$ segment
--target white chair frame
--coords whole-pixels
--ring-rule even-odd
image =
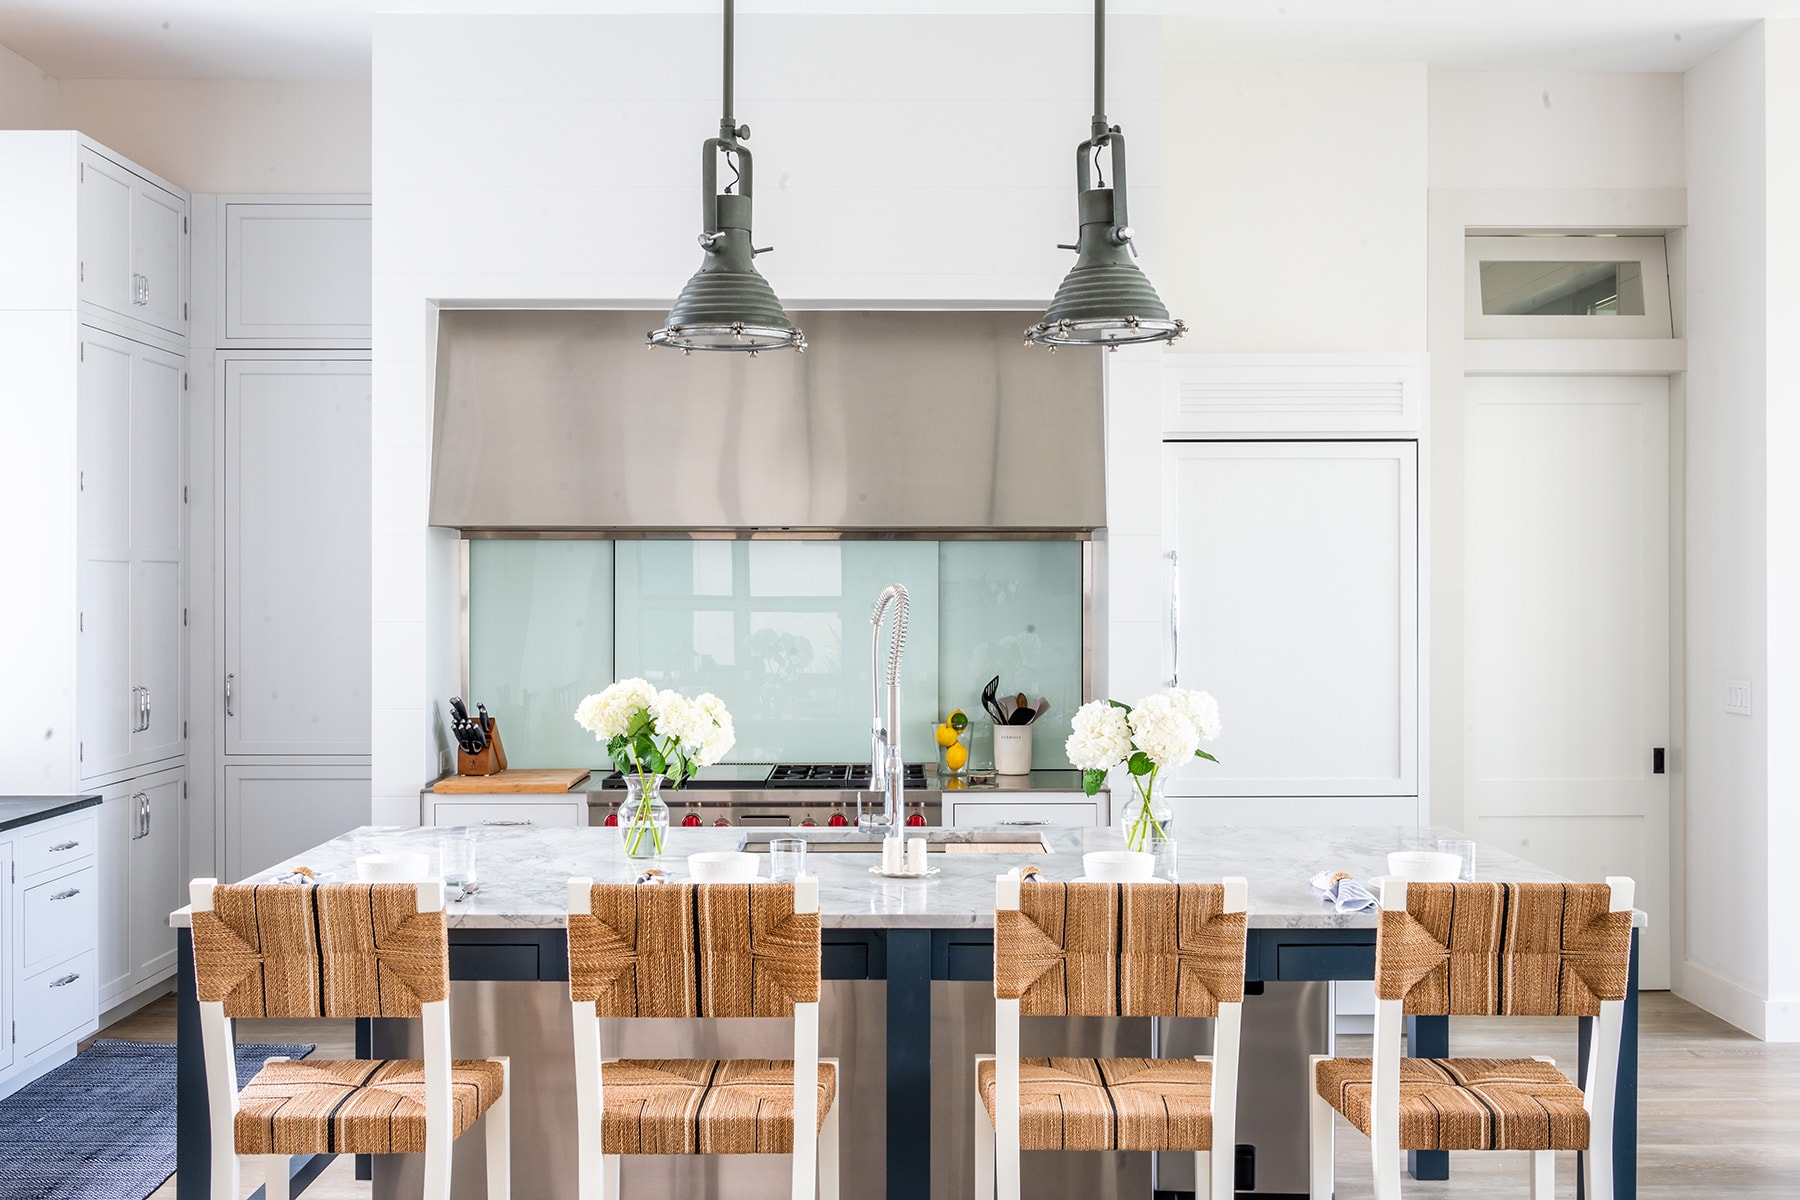
[[[1403,1000],[1377,1000],[1372,1051],[1371,1142],[1374,1200],[1401,1200],[1401,1152],[1398,1135],[1400,1066],[1403,1055]],[[1589,1051],[1584,1106],[1589,1116],[1590,1144],[1582,1156],[1586,1196],[1610,1199],[1614,1192],[1612,1142],[1624,1001],[1602,1001]],[[1311,1200],[1331,1200],[1335,1181],[1335,1109],[1317,1093],[1318,1064],[1328,1056],[1310,1056],[1308,1070],[1310,1186]],[[1555,1150],[1531,1151],[1530,1197],[1534,1200],[1553,1200],[1555,1189]],[[1630,877],[1607,877],[1611,912],[1632,910],[1636,883]],[[1382,887],[1381,911],[1406,911],[1407,882],[1389,879]]]
[[[842,1095],[828,1109],[822,1128],[818,1119],[818,1071],[822,1061],[838,1069],[838,1059],[819,1056],[819,1002],[797,1002],[794,1007],[794,1137],[791,1200],[839,1200],[839,1149],[838,1116]],[[602,1123],[604,1108],[603,1064],[618,1059],[604,1057],[600,1022],[593,1001],[572,1001],[578,1124],[578,1200],[620,1200],[620,1156],[603,1154]],[[570,878],[567,887],[567,910],[571,916],[591,915],[592,878]],[[820,911],[817,877],[801,876],[794,881],[794,913],[805,914]]]
[[[975,1146],[975,1197],[983,1200],[1020,1200],[1020,1000],[996,998],[995,1053],[976,1057]],[[1196,1200],[1228,1200],[1235,1195],[1235,1137],[1241,1037],[1242,1001],[1221,1002],[1214,1026],[1214,1054],[1196,1057],[1196,1061],[1210,1061],[1213,1067],[1211,1094],[1213,1148],[1225,1152],[1195,1151]],[[1022,883],[1016,870],[996,877],[996,911],[1018,911]],[[1225,877],[1222,913],[1247,912],[1247,880],[1243,877]],[[996,1062],[995,1114],[991,1121],[978,1084],[982,1062]]]
[[[224,1015],[224,1003],[199,1002],[210,1119],[212,1200],[239,1200],[241,1163],[259,1157],[265,1169],[265,1200],[289,1200],[293,1158],[285,1155],[263,1156],[238,1155],[235,1151],[235,1119],[238,1109],[233,1021]],[[426,1135],[424,1200],[449,1200],[454,1136],[451,1076],[449,1005],[447,999],[422,1004],[423,1056],[426,1092]],[[510,1195],[510,1060],[506,1057],[490,1058],[502,1068],[502,1092],[484,1116],[488,1200],[506,1200]],[[212,912],[216,878],[192,880],[189,895],[193,912]],[[419,913],[444,911],[443,883],[432,881],[418,884]],[[288,1061],[278,1056],[265,1062]]]

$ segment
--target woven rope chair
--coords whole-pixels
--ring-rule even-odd
[[[837,1060],[819,1058],[820,933],[817,879],[803,876],[793,883],[607,885],[576,877],[568,882],[568,940],[578,1108],[579,1200],[618,1200],[620,1158],[628,1154],[792,1154],[792,1200],[838,1199]],[[794,1024],[793,1060],[611,1060],[604,1056],[600,1018],[791,1018]]]
[[[211,1127],[213,1200],[238,1200],[241,1161],[255,1156],[265,1163],[267,1200],[287,1200],[292,1155],[422,1153],[425,1157],[425,1200],[449,1200],[453,1142],[485,1115],[488,1197],[503,1200],[510,1195],[509,1064],[506,1058],[451,1061],[447,941],[442,884],[219,885],[211,878],[190,883],[193,940]],[[420,1018],[423,1024],[424,1060],[293,1061],[272,1057],[241,1092],[237,1089],[232,1019],[239,1018]]]
[[[1215,885],[1154,883],[1123,884],[1026,882],[1012,872],[997,879],[995,949],[996,1054],[976,1058],[976,1200],[1019,1200],[1021,1149],[1193,1151],[1197,1198],[1234,1196],[1236,1104],[1246,939],[1247,881],[1235,876]],[[1216,1018],[1214,1055],[1193,1059],[1020,1059],[1020,1015],[1041,1016],[1171,1016]]]
[[[1519,1150],[1531,1152],[1531,1198],[1549,1200],[1554,1193],[1556,1151],[1584,1151],[1586,1196],[1612,1196],[1612,1128],[1624,1000],[1627,988],[1634,881],[1610,876],[1605,884],[1387,883],[1383,886],[1376,958],[1376,1012],[1372,1059],[1312,1057],[1310,1120],[1311,1197],[1330,1200],[1333,1191],[1334,1111],[1341,1113],[1372,1142],[1375,1200],[1399,1200],[1402,1150]],[[1590,1046],[1585,1093],[1547,1059],[1421,1059],[1401,1057],[1403,1015],[1461,1016],[1573,1016],[1598,1018]]]

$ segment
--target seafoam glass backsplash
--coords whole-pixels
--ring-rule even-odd
[[[902,674],[902,749],[909,762],[936,758],[932,729],[953,708],[963,708],[975,729],[973,761],[991,765],[991,729],[979,702],[982,685],[999,674],[1002,691],[1048,697],[1053,708],[1033,734],[1034,765],[1061,767],[1070,718],[1081,699],[1082,625],[1082,547],[1074,542],[474,540],[470,548],[470,701],[484,702],[499,721],[511,766],[600,766],[604,752],[571,718],[579,699],[616,678],[637,675],[688,694],[711,690],[727,701],[738,733],[732,761],[860,761],[869,753],[871,605],[883,586],[898,580],[911,592],[912,608]]]

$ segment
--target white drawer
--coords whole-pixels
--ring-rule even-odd
[[[584,797],[576,801],[502,803],[465,801],[435,802],[433,806],[433,824],[438,827],[457,826],[541,826],[561,828],[575,828],[585,824],[586,802]]]
[[[82,950],[95,948],[98,934],[97,871],[93,865],[76,872],[32,886],[23,892],[22,968],[27,972]]]
[[[947,823],[961,827],[1000,828],[1043,827],[1079,827],[1100,825],[1100,809],[1097,801],[1085,800],[1077,802],[1015,802],[1009,803],[953,801],[953,810]]]
[[[17,1028],[17,1051],[21,1057],[28,1056],[62,1039],[83,1034],[93,1027],[96,1019],[96,951],[90,950],[76,958],[65,961],[21,981],[16,994]]]
[[[39,825],[28,826],[14,833],[18,875],[21,881],[48,870],[64,870],[92,859],[97,843],[96,809],[87,809],[77,815],[55,818]]]

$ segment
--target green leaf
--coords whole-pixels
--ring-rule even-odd
[[[633,716],[627,728],[627,735],[635,737],[647,732],[653,724],[653,720],[648,710],[640,709]]]
[[[1197,749],[1196,756],[1211,762],[1217,763],[1219,760],[1211,754],[1203,750]]]
[[[1135,751],[1128,761],[1128,769],[1133,776],[1144,776],[1152,773],[1157,768],[1147,754],[1142,751]]]
[[[1132,710],[1131,706],[1115,699],[1109,699],[1108,703],[1113,707],[1124,710],[1128,715]]]
[[[1083,789],[1085,794],[1089,796],[1096,795],[1105,782],[1108,772],[1103,769],[1088,769],[1083,772]]]
[[[646,758],[647,764],[652,772],[666,774],[668,770],[667,760],[661,751],[652,746]]]

